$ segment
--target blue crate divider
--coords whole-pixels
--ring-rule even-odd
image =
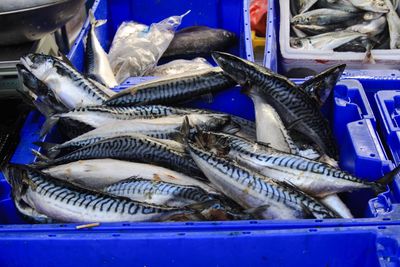
[[[391,91],[381,91],[376,93],[375,96],[376,103],[380,114],[380,122],[382,126],[383,130],[383,134],[394,160],[398,164],[400,164],[400,90],[395,90]]]
[[[150,225],[136,224],[134,228],[131,224],[114,224],[109,227],[102,226],[91,229],[76,230],[74,225],[55,225],[44,230],[34,226],[23,228],[23,235],[19,227],[0,229],[0,246],[2,250],[0,261],[5,267],[28,266],[32,267],[47,266],[69,267],[94,266],[98,267],[113,266],[148,266],[155,267],[174,266],[178,267],[217,266],[223,267],[250,266],[254,267],[269,266],[278,266],[282,267],[299,266],[318,267],[322,266],[337,267],[399,267],[400,225],[384,225],[349,227],[318,227],[318,223],[313,227],[306,227],[291,229],[280,228],[279,223],[264,224],[254,221],[245,225],[235,223],[223,224],[201,223],[154,224]]]
[[[331,123],[337,141],[340,145],[340,157],[341,167],[363,179],[376,180],[393,167],[392,162],[388,160],[376,131],[376,120],[372,113],[362,86],[359,82],[349,80],[338,83],[334,91],[333,98],[328,100],[324,109]],[[369,219],[343,220],[333,220],[337,223],[342,224],[348,223],[352,224],[365,220],[372,222],[377,222],[387,218],[400,219],[400,212],[396,211],[400,208],[399,201],[400,197],[399,192],[400,185],[397,178],[388,191],[374,197],[373,193],[366,190],[343,194],[343,198],[356,217]],[[31,143],[39,139],[39,131],[44,119],[36,112],[32,112],[28,117],[21,132],[21,141],[12,159],[13,163],[29,163],[36,159],[31,152],[31,148],[38,149]],[[0,225],[15,224],[23,224],[24,222],[18,215],[12,202],[10,194],[10,189],[4,179],[0,179],[0,214],[4,214],[0,219]],[[150,78],[131,78],[119,89]],[[53,132],[46,136],[46,141],[54,141],[57,137],[57,132]],[[295,227],[303,220],[295,220],[287,222]],[[243,94],[238,96],[245,97]],[[237,88],[239,94],[240,88]]]
[[[268,7],[266,31],[266,41],[264,59],[263,65],[268,68],[278,73],[283,74],[279,63],[282,57],[280,53],[279,42],[280,13],[279,6],[279,0],[272,0],[268,2]],[[366,79],[368,84],[368,80],[375,79],[383,79],[400,78],[400,70],[388,70],[366,69],[346,69],[343,75],[343,78],[358,79]]]

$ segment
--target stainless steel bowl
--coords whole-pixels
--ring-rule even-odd
[[[79,11],[80,7],[84,4],[85,0],[63,0],[57,2],[13,11],[3,12],[0,13],[0,46],[18,44],[31,41],[39,40],[47,34],[53,32],[67,22]]]

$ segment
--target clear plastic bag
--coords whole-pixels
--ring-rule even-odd
[[[206,59],[198,57],[192,60],[188,60],[182,59],[175,60],[162,65],[157,66],[153,69],[147,72],[146,75],[153,76],[163,76],[179,74],[184,73],[190,71],[195,71],[199,70],[213,67]]]
[[[183,17],[189,13],[189,11],[181,16],[172,16],[160,22],[151,24],[150,26],[145,25],[134,22],[125,22],[121,24],[115,36],[108,56],[110,61],[111,66],[116,78],[119,83],[123,82],[126,78],[130,77],[143,76],[148,70],[153,68],[169,45],[173,38],[176,29],[180,24]]]

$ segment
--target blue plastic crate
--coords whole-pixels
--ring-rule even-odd
[[[76,230],[73,225],[54,225],[43,230],[37,227],[17,227],[0,230],[0,261],[2,267],[15,267],[26,266],[35,267],[48,266],[69,267],[94,266],[99,267],[112,266],[157,267],[174,266],[178,267],[197,266],[217,267],[270,266],[288,267],[297,266],[318,267],[322,266],[337,267],[400,267],[399,254],[400,226],[393,225],[321,228],[308,226],[296,229],[288,229],[278,224],[262,224],[255,221],[244,224],[231,223],[227,224],[192,223],[167,224],[137,225],[133,227],[128,224],[114,224],[110,227],[99,227],[94,229]]]
[[[279,36],[280,18],[279,0],[272,0],[268,2],[268,7],[266,31],[266,41],[264,59],[264,66],[274,71],[285,75],[281,64],[282,60],[282,56],[280,52],[279,40]],[[343,75],[343,78],[370,79],[389,79],[397,77],[400,78],[400,71],[396,69],[389,70],[371,69],[346,69]],[[301,78],[311,75],[313,74],[309,72],[304,75],[297,78]],[[323,69],[325,62],[321,61],[320,63]],[[329,64],[325,66],[328,68]],[[304,66],[305,68],[308,66]]]
[[[342,168],[362,178],[369,180],[376,180],[392,168],[392,162],[388,160],[379,137],[376,131],[376,120],[368,101],[362,85],[355,80],[347,80],[339,83],[334,90],[333,98],[328,100],[323,110],[330,120],[335,136],[340,147],[340,162]],[[356,217],[361,218],[368,218],[369,223],[379,222],[386,218],[400,219],[400,214],[396,210],[400,205],[398,204],[400,199],[398,179],[391,184],[391,189],[375,198],[373,193],[366,190],[343,194],[343,198]],[[12,159],[16,163],[32,163],[35,159],[31,152],[31,148],[38,149],[32,143],[39,139],[39,130],[45,119],[37,112],[32,112],[28,117],[21,132],[21,141]],[[0,223],[4,227],[8,224],[24,224],[17,213],[11,199],[9,186],[3,177],[0,181]],[[238,114],[247,117],[254,117],[253,107],[249,110],[241,110]],[[357,223],[361,220],[343,220],[333,220],[336,224]],[[53,141],[58,138],[56,131],[46,136],[46,141]],[[139,80],[137,79],[130,79],[118,89],[122,89]],[[304,220],[293,220],[286,222],[294,227]],[[235,100],[227,99],[224,104],[228,106],[233,104]],[[240,88],[236,88],[239,97],[244,98],[247,97],[240,94]],[[216,110],[224,110],[224,107],[220,107]]]

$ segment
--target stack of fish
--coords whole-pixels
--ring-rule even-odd
[[[30,92],[27,96],[48,119],[43,127],[43,135],[58,121],[61,132],[70,139],[61,144],[37,143],[42,149],[36,162],[26,166],[9,164],[3,171],[12,188],[12,194],[16,207],[25,217],[36,222],[105,222],[128,221],[208,220],[322,218],[351,217],[351,213],[335,193],[372,188],[376,192],[384,191],[397,169],[376,182],[368,182],[357,178],[336,167],[337,150],[329,125],[318,108],[326,99],[344,69],[343,65],[333,67],[298,86],[283,77],[255,64],[226,53],[216,52],[212,55],[220,67],[160,79],[137,85],[115,94],[92,82],[61,60],[50,56],[34,54],[23,57],[19,68],[21,77]],[[245,91],[254,101],[256,112],[256,124],[238,117],[215,111],[178,107],[180,103],[229,88],[238,83],[245,87]]]
[[[399,13],[397,12],[398,4],[398,0],[292,0],[290,2],[292,19],[291,20],[292,29],[290,43],[292,47],[300,49],[311,50],[332,50],[340,52],[370,52],[371,49],[400,49],[400,22]]]
[[[84,76],[66,61],[48,55],[32,54],[23,57],[18,68],[20,77],[27,90],[20,93],[47,118],[42,130],[43,137],[56,123],[66,142],[56,144],[38,141],[41,151],[33,151],[37,156],[37,161],[29,165],[8,164],[3,171],[12,188],[12,195],[16,207],[23,216],[34,222],[101,222],[134,221],[207,220],[323,218],[352,217],[349,210],[336,194],[352,190],[371,189],[378,193],[384,191],[399,167],[376,182],[367,182],[339,169],[337,162],[338,154],[330,127],[320,110],[344,70],[344,65],[332,67],[298,86],[286,78],[258,65],[227,53],[213,52],[212,56],[219,66],[165,77],[131,87],[118,93],[113,92],[105,84],[112,86],[113,81],[106,74],[110,69],[105,53],[96,53],[96,37],[94,33],[87,43],[88,60],[94,60],[91,78]],[[242,85],[244,93],[251,97],[255,105],[256,123],[218,111],[181,107],[182,103],[231,88],[237,84]]]

